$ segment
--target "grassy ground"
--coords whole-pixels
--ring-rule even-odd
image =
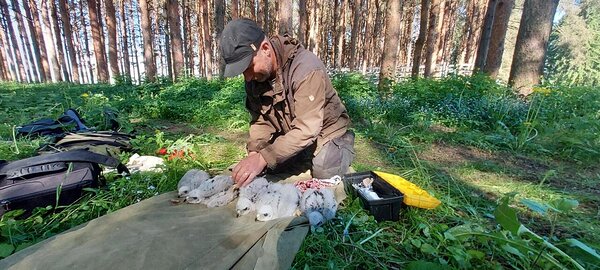
[[[335,220],[309,234],[293,264],[293,269],[324,268],[474,268],[494,269],[503,268],[529,269],[534,268],[594,269],[600,267],[600,196],[600,94],[592,89],[547,87],[537,89],[535,96],[527,102],[515,98],[509,90],[483,77],[452,77],[440,81],[422,80],[401,83],[381,94],[368,79],[357,75],[336,75],[334,82],[352,117],[357,137],[356,146],[357,156],[352,166],[358,171],[377,169],[401,175],[420,185],[443,202],[436,210],[402,209],[400,222],[377,222],[362,209],[357,199],[348,198]],[[166,173],[134,175],[130,181],[119,181],[108,175],[108,187],[90,191],[77,203],[57,212],[51,207],[40,209],[32,217],[22,220],[13,218],[16,213],[5,215],[0,221],[0,256],[4,256],[69,228],[154,195],[175,189],[177,181],[188,168],[197,167],[216,173],[243,157],[248,117],[243,104],[244,96],[240,79],[223,82],[189,79],[174,85],[159,83],[134,86],[19,85],[0,84],[0,158],[9,160],[31,156],[43,141],[14,138],[13,131],[15,126],[43,117],[58,117],[66,108],[76,108],[90,124],[104,129],[102,111],[107,108],[118,112],[124,130],[138,135],[133,143],[140,154],[152,154],[162,146],[171,150],[185,150],[193,155],[169,161]]]

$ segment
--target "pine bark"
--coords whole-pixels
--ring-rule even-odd
[[[88,73],[90,77],[90,83],[94,83],[94,74],[92,65],[91,61],[92,57],[92,53],[89,47],[89,37],[86,25],[85,18],[83,10],[83,1],[80,6],[79,13],[82,26],[83,34],[83,41],[85,53],[86,63],[88,71]],[[87,4],[90,5],[89,1]]]
[[[238,19],[239,17],[239,1],[237,0],[232,0],[231,3],[231,15],[232,19]]]
[[[96,62],[97,72],[98,73],[97,77],[99,83],[107,83],[109,80],[109,75],[104,46],[102,39],[103,32],[99,24],[99,20],[96,0],[88,0],[88,10],[90,22],[90,26],[92,34],[92,38]]]
[[[34,61],[35,61],[33,55],[31,51],[31,46],[28,35],[26,31],[21,12],[18,8],[20,8],[16,0],[11,1],[20,35],[19,35],[21,42],[26,61],[24,65],[29,82],[39,82],[36,71]]]
[[[141,30],[143,38],[144,56],[144,61],[146,77],[148,81],[154,81],[156,76],[156,68],[154,60],[153,49],[153,39],[151,23],[148,5],[146,0],[141,0],[139,1],[141,16]]]
[[[306,35],[308,31],[308,27],[307,6],[307,0],[299,0],[299,20],[298,33],[298,37],[297,37],[300,43],[301,44],[307,47],[308,46],[307,41]]]
[[[212,79],[212,72],[214,67],[213,63],[212,52],[212,42],[210,33],[212,32],[210,30],[209,19],[208,0],[201,0],[202,4],[202,28],[204,39],[204,63],[206,67],[206,75],[207,79]]]
[[[374,37],[373,32],[374,17],[377,10],[374,6],[376,1],[371,0],[367,0],[367,4],[366,9],[368,13],[365,28],[365,32],[363,36],[364,40],[364,46],[362,52],[362,66],[361,70],[363,74],[366,74],[368,64],[369,60],[369,53],[368,53],[373,46],[373,41]]]
[[[518,91],[520,95],[527,96],[532,93],[532,88],[540,83],[540,79],[543,73],[544,62],[547,50],[548,41],[552,28],[552,24],[559,0],[525,0],[524,6],[515,48],[509,79],[509,84]]]
[[[27,8],[31,11],[31,15],[32,21],[34,25],[35,31],[35,35],[38,42],[39,54],[40,54],[41,70],[44,79],[42,81],[46,82],[47,81],[51,81],[52,77],[50,70],[46,48],[44,37],[41,26],[39,17],[39,13],[37,5],[34,0],[29,0],[28,3]]]
[[[339,0],[341,1],[340,6],[340,16],[339,23],[337,31],[337,50],[335,62],[336,62],[336,67],[337,67],[341,68],[343,64],[344,46],[345,42],[346,20],[346,0]]]
[[[419,34],[414,46],[413,58],[413,62],[411,76],[414,78],[418,77],[421,61],[421,57],[425,43],[425,40],[427,32],[427,27],[429,11],[431,3],[430,0],[422,0],[421,3],[420,19],[420,23]]]
[[[15,61],[18,69],[18,78],[20,82],[26,82],[27,80],[25,70],[21,53],[16,36],[17,36],[13,27],[12,22],[9,11],[8,6],[5,0],[0,0],[0,5],[6,25],[6,32],[7,30],[6,36],[10,37],[10,45],[13,49],[15,57]]]
[[[26,19],[24,20],[27,22],[28,30],[29,30],[32,48],[32,54],[34,61],[36,67],[37,65],[37,71],[39,75],[39,81],[44,82],[46,81],[46,77],[43,71],[42,67],[40,49],[39,42],[37,38],[31,12],[28,3],[24,0],[22,4],[23,8],[25,12]]]
[[[216,48],[220,48],[220,44],[222,32],[224,28],[225,20],[225,4],[224,0],[214,0],[215,8],[215,17],[216,23],[215,21],[216,39]],[[215,54],[218,60],[219,71],[219,75],[222,79],[225,69],[225,65],[224,61],[220,55],[220,49],[217,49]],[[268,8],[265,9],[265,15],[268,11]]]
[[[426,51],[425,49],[426,56],[424,72],[424,77],[431,77],[432,73],[435,69],[435,64],[433,60],[438,37],[438,27],[440,8],[440,0],[432,0],[431,5],[429,18],[427,39],[426,44]]]
[[[71,22],[68,9],[67,8],[66,0],[59,0],[59,7],[65,40],[68,53],[70,57],[70,61],[71,69],[72,80],[75,84],[80,82],[79,75],[79,68],[77,62],[76,53],[73,44],[73,40],[71,26]]]
[[[3,67],[3,71],[5,80],[10,81],[15,81],[17,77],[13,76],[14,73],[11,64],[15,62],[11,59],[10,52],[10,46],[6,37],[5,32],[4,24],[5,18],[3,12],[0,12],[0,44],[2,47],[0,53],[3,57],[1,61]]]
[[[351,34],[349,53],[348,58],[349,56],[349,69],[356,69],[357,53],[357,46],[359,31],[359,23],[361,16],[362,4],[362,0],[354,0],[353,5],[353,20]]]
[[[58,11],[56,5],[53,0],[51,0],[47,3],[49,4],[50,22],[52,31],[53,31],[56,48],[56,52],[57,60],[59,64],[61,72],[62,80],[69,82],[71,81],[67,64],[66,63],[66,56],[63,47],[63,41],[62,39],[63,35],[60,28],[59,24],[58,15]]]
[[[402,36],[399,43],[400,48],[400,52],[397,65],[400,65],[404,67],[410,64],[409,60],[411,50],[410,49],[411,45],[411,41],[413,29],[414,14],[416,2],[412,0],[405,3],[404,14],[404,19],[403,17],[404,24]]]
[[[136,24],[132,22],[131,24],[130,31],[130,35],[132,43],[131,45],[133,56],[133,64],[135,65],[135,69],[138,82],[141,82],[141,77],[140,62],[138,58],[137,48],[138,46],[136,31],[137,29]],[[129,15],[132,20],[134,20],[134,2],[130,0]],[[137,12],[140,16],[141,16],[141,12]]]
[[[119,78],[120,74],[117,52],[117,45],[116,22],[115,8],[113,0],[102,0],[105,5],[105,14],[107,30],[108,40],[108,57],[110,68],[112,75],[113,79]]]
[[[122,33],[121,46],[123,61],[123,74],[128,82],[131,80],[131,74],[129,50],[128,35],[128,31],[125,6],[125,0],[119,0],[120,26],[120,32]]]
[[[185,65],[184,73],[189,75],[193,74],[194,64],[194,58],[192,54],[193,40],[192,36],[191,17],[190,11],[189,2],[184,0],[182,7],[183,15],[183,39],[184,61]]]
[[[475,60],[474,71],[481,71],[485,65],[488,52],[489,48],[489,45],[492,33],[492,27],[494,20],[495,13],[497,4],[497,0],[489,0],[487,6],[486,14],[485,15],[484,24],[481,30],[479,45],[477,51]]]
[[[288,33],[286,34],[291,34],[292,32],[292,0],[280,0],[279,3],[278,13],[279,18],[278,33],[281,35]]]
[[[502,62],[502,58],[504,50],[504,45],[508,28],[509,19],[514,5],[514,0],[499,0],[496,8],[490,42],[485,65],[482,70],[492,78],[497,78]]]
[[[180,30],[179,11],[178,0],[167,0],[167,8],[169,29],[169,33],[171,45],[172,58],[173,62],[173,72],[174,80],[177,80],[183,73],[184,64],[183,49],[181,34]]]
[[[395,74],[395,63],[397,55],[397,49],[396,45],[398,44],[400,31],[400,14],[401,10],[400,0],[389,0],[387,8],[386,25],[384,45],[384,49],[382,58],[382,62],[380,70],[379,87],[380,92],[382,92],[389,86],[389,82],[394,80]]]

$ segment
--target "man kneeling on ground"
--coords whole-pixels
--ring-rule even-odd
[[[354,134],[348,128],[350,121],[347,111],[333,87],[324,65],[316,55],[302,47],[297,40],[286,35],[267,38],[261,28],[254,22],[248,19],[238,19],[228,23],[223,30],[221,44],[222,54],[226,64],[224,76],[231,77],[243,74],[245,80],[246,106],[251,115],[249,138],[247,145],[248,155],[235,166],[232,172],[232,177],[239,186],[248,185],[255,177],[266,170],[272,172],[282,172],[303,163],[309,164],[313,178],[328,178],[346,173],[354,157]]]

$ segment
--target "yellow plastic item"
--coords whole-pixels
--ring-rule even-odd
[[[407,205],[427,209],[432,209],[438,206],[441,202],[437,199],[413,183],[397,175],[376,171],[373,172],[376,174],[395,188],[402,192],[404,196],[403,202]]]

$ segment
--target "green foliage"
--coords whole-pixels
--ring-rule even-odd
[[[596,0],[583,0],[577,4],[567,5],[566,14],[558,25],[554,28],[550,38],[545,71],[546,80],[550,83],[557,85],[580,86],[596,86],[600,84],[600,1]]]

